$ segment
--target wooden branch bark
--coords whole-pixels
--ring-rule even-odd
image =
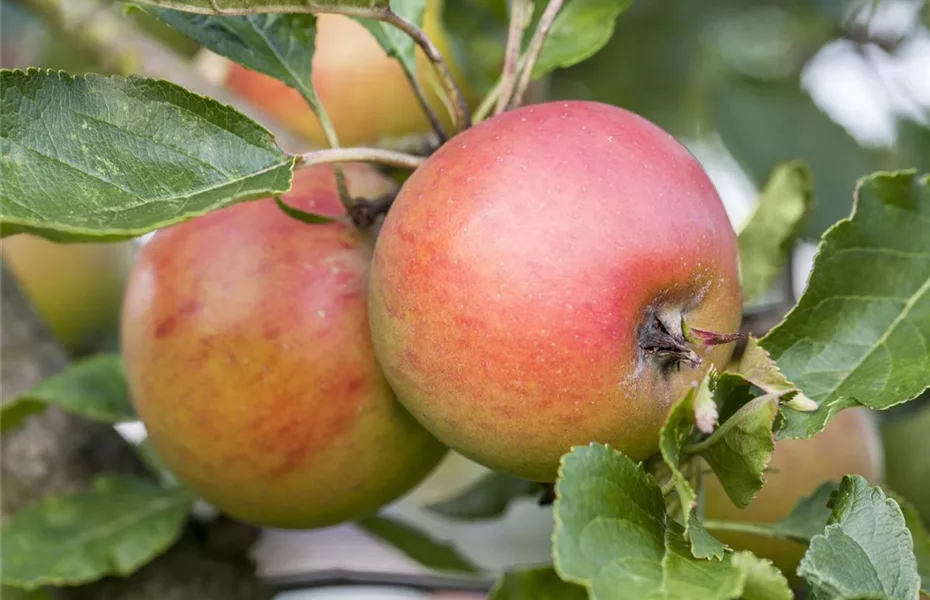
[[[84,488],[94,476],[102,472],[116,472],[146,476],[148,472],[128,444],[112,427],[80,418],[56,409],[50,409],[28,419],[20,428],[4,433],[0,442],[0,476],[2,516],[5,521],[18,510],[48,495],[72,492]],[[246,553],[258,532],[253,528],[223,518],[210,523],[190,522],[181,539],[166,553],[128,578],[110,578],[85,586],[55,590],[55,596],[68,600],[268,600],[273,594],[257,577]],[[27,390],[42,379],[58,372],[66,365],[66,357],[35,313],[7,269],[0,265],[2,302],[2,367],[0,385],[4,402]]]

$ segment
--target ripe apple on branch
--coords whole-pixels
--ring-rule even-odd
[[[270,132],[232,107],[157,79],[16,70],[3,72],[4,171],[3,235],[33,235],[64,243],[120,241],[155,231],[134,264],[124,293],[119,353],[76,364],[11,404],[17,424],[50,403],[110,423],[135,414],[145,425],[160,483],[103,478],[90,489],[28,508],[5,527],[3,583],[30,590],[132,574],[175,541],[196,497],[234,519],[266,528],[310,529],[354,521],[435,569],[474,573],[479,569],[449,549],[382,518],[380,511],[420,485],[451,449],[490,470],[492,478],[445,507],[472,501],[471,515],[495,516],[515,497],[532,493],[553,510],[552,566],[508,572],[491,592],[498,599],[545,593],[568,598],[789,598],[799,585],[820,598],[916,598],[929,538],[908,504],[883,488],[881,445],[871,413],[913,399],[930,385],[930,360],[915,342],[926,335],[928,182],[909,172],[875,174],[859,183],[855,212],[826,233],[805,294],[781,322],[758,341],[750,335],[738,367],[732,361],[747,300],[778,277],[811,202],[810,172],[799,162],[776,168],[753,218],[738,235],[706,170],[679,139],[633,111],[591,100],[526,101],[533,81],[590,57],[605,44],[629,2],[510,1],[497,81],[480,95],[470,89],[466,67],[453,61],[448,2],[144,0],[137,6],[229,61],[227,86],[318,146],[293,154],[281,149]],[[84,563],[55,542],[65,531],[75,539],[104,537],[110,522],[134,522]],[[393,142],[408,135],[432,138],[426,152],[408,152]],[[84,518],[56,521],[56,501]],[[400,184],[373,165],[411,172]],[[160,517],[130,520],[127,509]],[[113,548],[134,548],[128,559]]]

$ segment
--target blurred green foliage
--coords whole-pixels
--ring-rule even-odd
[[[900,121],[897,145],[892,148],[866,148],[821,110],[801,86],[801,74],[808,61],[825,45],[840,38],[862,36],[862,26],[853,30],[849,20],[857,4],[827,0],[813,1],[717,0],[697,3],[690,0],[638,0],[617,22],[616,33],[606,48],[588,61],[554,75],[550,92],[555,99],[582,98],[616,104],[645,116],[676,135],[684,137],[702,137],[716,133],[749,176],[761,187],[776,163],[800,157],[811,165],[815,184],[815,208],[803,234],[813,240],[838,219],[849,215],[856,179],[875,170],[897,168],[930,169],[930,129],[913,121]],[[877,74],[874,85],[884,85]]]
[[[3,17],[0,21],[0,38],[2,45],[0,60],[3,68],[21,68],[32,66],[65,70],[72,73],[103,72],[91,56],[75,45],[68,37],[48,27],[42,18],[15,0],[0,0],[0,11]],[[178,54],[192,59],[200,46],[184,35],[169,27],[163,22],[142,11],[132,10],[125,15],[139,31],[161,42]],[[121,10],[121,4],[117,3],[108,10]]]

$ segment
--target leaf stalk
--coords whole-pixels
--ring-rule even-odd
[[[515,108],[520,105],[532,78],[533,71],[554,23],[564,3],[564,0],[550,0],[547,5],[541,17],[524,57],[524,64],[515,88],[508,102],[508,108]]]
[[[312,151],[298,155],[294,169],[307,168],[315,165],[328,164],[337,164],[347,162],[362,162],[375,163],[400,168],[417,169],[426,159],[422,157],[391,150],[376,148],[355,147],[351,148],[332,148]]]

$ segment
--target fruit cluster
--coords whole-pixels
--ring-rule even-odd
[[[131,273],[123,307],[122,346],[134,403],[156,449],[179,478],[216,507],[239,519],[272,527],[321,527],[366,516],[409,491],[431,472],[450,448],[492,469],[537,482],[554,482],[561,456],[574,445],[606,442],[638,461],[654,454],[668,408],[712,367],[725,368],[734,346],[688,335],[692,331],[732,333],[740,327],[741,303],[736,237],[716,191],[698,161],[674,138],[642,117],[612,106],[580,101],[535,104],[504,112],[453,137],[428,158],[401,187],[368,165],[343,165],[351,196],[360,199],[397,195],[379,230],[357,228],[344,214],[332,166],[298,170],[284,204],[336,220],[312,226],[286,216],[272,198],[236,205],[160,231],[143,249]],[[391,92],[407,81],[393,63],[379,94],[362,96],[384,110],[345,104],[331,115],[343,140],[350,144],[417,132],[429,126],[411,106],[416,100]],[[343,62],[332,39],[368,33],[344,17],[321,18],[314,79],[325,104],[336,105],[338,81],[381,81],[352,69],[386,68],[379,60]],[[278,94],[263,76],[234,67],[229,85],[270,107],[315,142],[323,142],[319,129],[292,90]],[[857,471],[879,479],[880,452],[808,464],[812,482]],[[758,519],[779,520],[802,494],[769,486],[777,502]],[[874,424],[850,411],[848,428],[839,417],[831,428],[875,439]],[[725,516],[730,501],[711,484],[708,516]],[[807,461],[788,444],[775,456],[774,467]],[[798,445],[830,444],[827,434]],[[381,52],[371,39],[364,52]],[[327,76],[329,59],[340,76]]]

